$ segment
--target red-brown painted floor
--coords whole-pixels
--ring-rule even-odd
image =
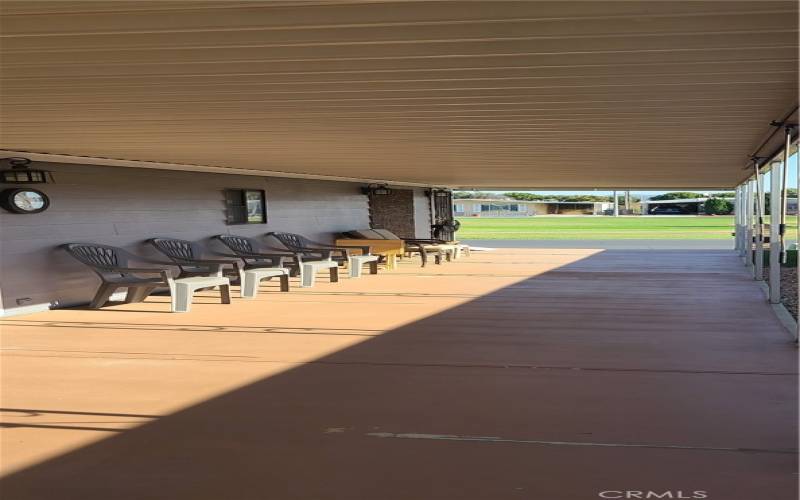
[[[2,321],[2,478],[0,493],[3,499],[170,500],[340,499],[344,500],[501,499],[576,500],[619,497],[626,491],[689,496],[701,491],[711,500],[795,500],[797,496],[797,350],[734,254],[728,251],[501,249],[424,270],[406,261],[398,271],[282,294],[266,285],[256,301],[235,300],[232,306],[217,305],[212,294],[203,294],[188,314],[167,314],[166,296],[100,311],[63,310]]]

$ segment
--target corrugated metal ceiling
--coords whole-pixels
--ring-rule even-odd
[[[732,186],[742,179],[746,160],[769,131],[768,121],[781,117],[797,103],[798,37],[797,3],[761,1],[655,2],[319,2],[136,2],[2,2],[2,147],[6,149],[404,181],[456,186],[549,187],[661,187]]]

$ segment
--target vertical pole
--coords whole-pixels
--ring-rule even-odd
[[[796,148],[796,162],[798,166],[796,174],[797,190],[797,206],[796,227],[798,238],[796,247],[798,252],[797,257],[797,268],[796,270],[798,283],[800,283],[800,148]],[[786,147],[788,151],[791,146],[791,131],[787,129]],[[797,321],[798,328],[795,332],[795,340],[796,342],[800,341],[800,321]],[[798,304],[800,304],[800,286],[798,286],[797,294]]]
[[[780,217],[782,202],[782,194],[781,185],[783,177],[782,172],[782,166],[780,161],[772,161],[771,166],[770,231],[769,260],[769,302],[775,304],[780,303],[781,296],[780,291],[780,256],[781,252]]]
[[[785,133],[786,131],[783,158],[782,193],[781,216],[781,224],[780,228],[781,238],[781,261],[784,265],[787,261],[786,229],[788,198],[788,184],[789,162],[791,142],[791,129],[786,126]]]
[[[754,197],[753,180],[748,180],[745,185],[745,202],[744,206],[745,210],[744,214],[745,220],[745,265],[752,270],[754,263],[753,219]]]
[[[786,225],[786,219],[788,192],[789,151],[791,138],[790,129],[787,128],[786,140],[783,158],[782,180],[781,187],[782,196],[780,220],[781,263],[786,263],[786,250],[787,250],[785,241]]]
[[[619,202],[616,189],[613,192],[613,214],[615,217],[619,216]]]
[[[740,183],[736,188],[736,197],[734,211],[734,222],[736,230],[736,251],[739,252],[739,257],[744,256],[744,224],[742,223],[742,219],[744,212],[744,204],[742,201],[742,194],[745,187]]]
[[[742,186],[741,184],[736,187],[734,203],[734,220],[735,242],[735,249],[738,253],[740,257],[743,255],[744,248],[743,243],[743,233],[742,214],[743,210],[742,195]]]
[[[754,163],[755,186],[756,190],[755,209],[755,238],[756,242],[755,251],[755,255],[754,278],[760,281],[764,279],[763,265],[764,261],[764,204],[765,200],[764,189],[764,180],[759,167],[757,159]]]

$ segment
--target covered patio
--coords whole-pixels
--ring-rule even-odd
[[[0,496],[5,500],[322,500],[437,500],[695,498],[718,500],[793,500],[797,498],[797,324],[788,331],[770,305],[780,302],[779,262],[784,259],[789,154],[797,150],[798,3],[793,1],[273,1],[7,1],[0,3],[0,185],[0,333],[1,351]],[[453,189],[735,190],[735,235],[726,248],[675,248],[662,242],[631,249],[614,242],[473,251],[471,257],[419,266],[432,238],[456,252]],[[183,242],[201,258],[248,258],[252,250],[223,244],[227,237],[263,246],[279,233],[320,245],[362,243],[390,233],[393,256],[416,242],[419,255],[371,275],[332,282],[339,268],[329,255],[324,260],[332,279],[301,289],[294,275],[288,293],[265,281],[256,298],[227,300],[226,276],[215,275],[221,291],[199,291],[189,313],[172,315],[168,296],[155,294],[140,302],[89,309],[100,280],[63,245],[106,257],[109,246],[144,259],[165,258],[152,241]],[[767,186],[772,219],[765,225]],[[145,282],[139,300],[154,290]]]
[[[98,311],[62,310],[3,320],[3,461],[7,474],[1,488],[7,499],[104,499],[411,498],[598,498],[599,493],[619,491],[706,491],[709,498],[790,500],[796,496],[795,450],[797,439],[796,348],[734,252],[722,250],[596,250],[506,249],[478,253],[445,266],[422,269],[406,261],[396,272],[286,294],[262,293],[255,301],[235,300],[230,313],[209,294],[189,315],[168,314],[167,297]]]

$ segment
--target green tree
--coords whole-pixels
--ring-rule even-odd
[[[669,192],[663,194],[654,196],[650,198],[650,200],[657,201],[667,200],[682,199],[690,199],[703,197],[703,193],[691,192]]]
[[[454,199],[488,199],[497,197],[496,193],[489,192],[473,191],[456,191],[452,194]]]
[[[502,194],[509,198],[520,201],[534,201],[551,200],[556,197],[551,196],[541,195],[532,193],[516,192],[508,192]]]
[[[729,201],[725,199],[721,198],[710,198],[705,201],[704,205],[705,213],[709,215],[726,215],[731,214],[734,208],[733,204]]]

